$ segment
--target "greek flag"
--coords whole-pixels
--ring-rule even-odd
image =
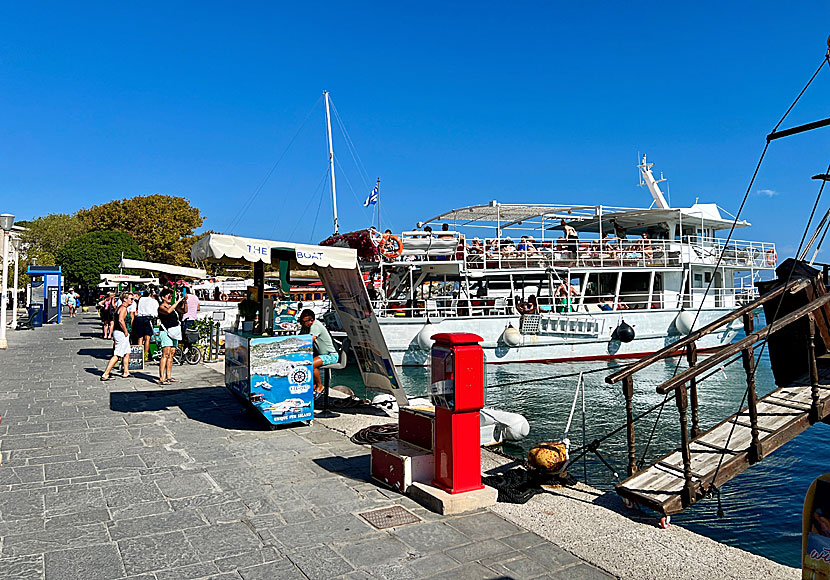
[[[364,203],[364,207],[368,207],[368,206],[376,204],[378,201],[378,188],[376,185],[373,190],[369,194],[366,199]]]

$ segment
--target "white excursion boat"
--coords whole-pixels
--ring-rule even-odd
[[[774,243],[742,241],[717,236],[718,232],[750,226],[749,222],[723,218],[717,205],[697,203],[688,208],[670,208],[650,168],[644,155],[639,170],[655,201],[648,209],[577,205],[524,205],[491,203],[451,210],[417,225],[421,229],[379,239],[379,257],[360,266],[368,273],[377,316],[395,365],[428,365],[431,336],[439,332],[471,332],[482,336],[488,363],[545,362],[637,357],[659,350],[691,331],[710,322],[755,296],[754,282],[776,265],[777,256]],[[738,319],[722,331],[700,339],[700,349],[713,349],[730,343],[743,326]]]

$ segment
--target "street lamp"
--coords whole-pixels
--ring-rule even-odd
[[[10,231],[14,222],[14,216],[11,214],[0,214],[0,227],[3,231],[3,243],[2,254],[3,258],[2,269],[2,283],[0,286],[0,349],[7,349],[6,329],[7,319],[6,311],[7,307],[7,286],[8,264],[8,240]]]
[[[19,257],[19,250],[21,245],[21,241],[20,237],[12,237],[11,241],[14,249],[14,269],[13,288],[14,288],[12,296],[12,328],[17,329],[18,301],[18,279]]]

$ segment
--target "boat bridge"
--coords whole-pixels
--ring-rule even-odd
[[[759,298],[663,349],[606,378],[608,384],[621,383],[626,405],[628,476],[615,489],[624,499],[669,516],[689,507],[819,421],[830,423],[830,297],[818,272],[789,259],[778,270],[780,281],[765,282],[766,292]],[[679,414],[679,447],[639,471],[636,460],[633,402],[634,374],[674,354],[684,350],[690,367],[657,386],[657,392],[674,398]],[[701,431],[698,418],[698,383],[714,372],[733,360],[742,359],[747,385],[741,410],[705,432]],[[743,319],[747,337],[698,362],[696,341],[739,318]],[[779,387],[760,399],[756,395],[754,349],[766,340],[774,373]],[[761,306],[767,311],[768,326],[754,330],[752,311]]]

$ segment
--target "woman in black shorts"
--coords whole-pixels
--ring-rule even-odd
[[[104,339],[112,338],[112,334],[114,325],[114,314],[116,308],[114,302],[114,293],[110,292],[98,303],[98,305],[100,316],[102,322],[103,334]]]

